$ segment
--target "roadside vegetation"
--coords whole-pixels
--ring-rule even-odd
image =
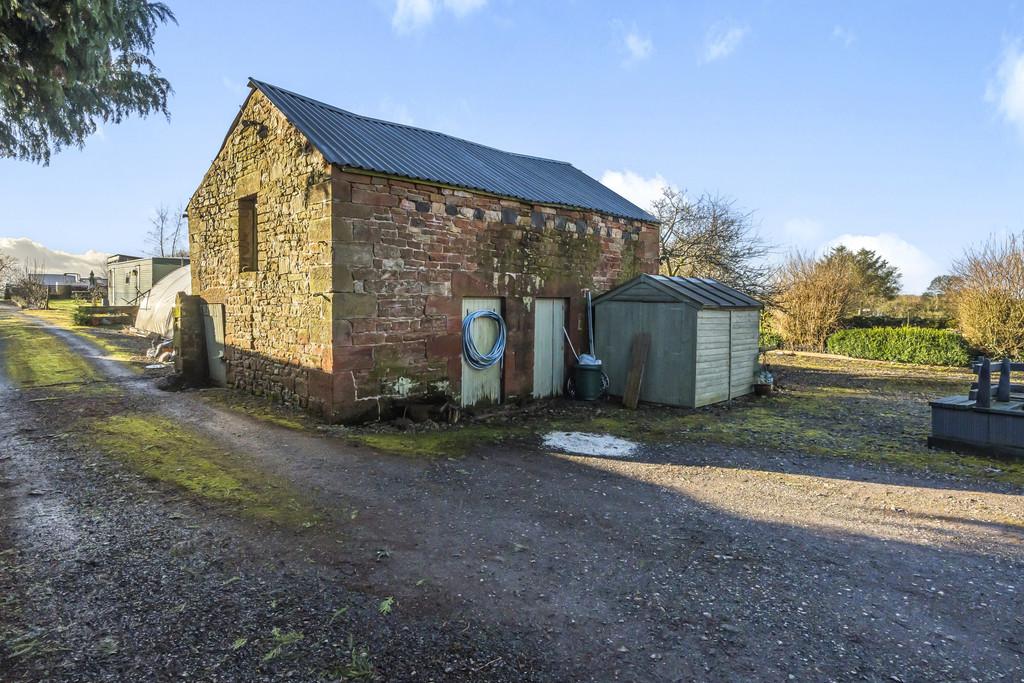
[[[62,340],[22,319],[4,315],[0,320],[0,344],[2,344],[4,372],[10,381],[22,388],[32,388],[45,387],[53,391],[65,392],[82,390],[82,385],[92,385],[102,379],[98,372],[83,358],[71,350]],[[92,386],[89,391],[102,390],[97,386]]]
[[[230,453],[202,435],[157,414],[133,412],[82,422],[77,428],[102,451],[135,469],[148,478],[179,487],[201,499],[234,507],[249,517],[294,527],[311,527],[320,518],[285,482],[261,473],[241,462]]]
[[[134,371],[141,371],[142,365],[146,360],[144,355],[148,343],[144,338],[121,334],[121,327],[101,328],[81,325],[76,322],[76,312],[82,302],[69,299],[49,300],[49,308],[39,309],[25,309],[23,312],[78,335],[97,346],[110,358],[128,364]]]
[[[309,528],[318,522],[319,514],[307,505],[283,482],[246,465],[230,452],[195,430],[153,413],[136,411],[120,400],[125,396],[116,384],[111,384],[85,359],[59,338],[18,315],[2,315],[0,319],[0,353],[4,374],[15,386],[28,392],[25,397],[31,402],[86,399],[76,411],[53,409],[51,427],[63,424],[67,431],[80,436],[109,456],[150,479],[175,486],[200,499],[230,507],[249,517],[291,527]],[[103,402],[87,401],[98,396],[105,398]]]

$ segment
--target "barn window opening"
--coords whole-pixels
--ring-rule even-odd
[[[239,272],[254,272],[258,270],[257,217],[257,198],[255,194],[238,200],[238,232],[239,254]]]

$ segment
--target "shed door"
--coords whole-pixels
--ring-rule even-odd
[[[533,398],[539,398],[561,395],[565,376],[565,357],[563,328],[565,324],[566,308],[564,299],[556,298],[540,298],[535,300],[534,345]]]
[[[226,386],[226,363],[224,357],[224,306],[220,304],[210,304],[203,302],[201,308],[207,356],[211,383],[217,386]]]
[[[463,355],[462,360],[461,398],[463,406],[471,406],[482,403],[500,403],[501,395],[501,362],[483,370],[478,370],[469,365]],[[487,353],[492,347],[497,338],[497,327],[494,321],[486,319],[482,320],[477,319],[471,329],[472,338],[477,348],[483,353]],[[490,310],[501,314],[501,298],[463,298],[462,303],[462,317],[476,310]]]
[[[706,405],[728,400],[730,395],[731,345],[731,318],[729,310],[705,309],[698,312],[696,336],[695,407]]]

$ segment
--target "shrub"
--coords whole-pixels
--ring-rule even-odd
[[[816,258],[798,253],[793,253],[779,270],[778,283],[781,291],[772,321],[772,328],[780,333],[789,348],[806,349],[820,351],[825,345],[828,335],[838,329],[841,316],[851,301],[856,276],[851,259],[840,258]]]
[[[759,334],[759,348],[766,350],[773,350],[781,348],[784,340],[780,334],[772,330],[762,329]]]
[[[961,336],[952,331],[913,327],[891,328],[878,327],[862,329],[846,329],[835,333],[828,338],[827,347],[830,353],[859,358],[931,365],[964,366],[968,364],[970,357],[967,345]]]
[[[994,357],[1024,355],[1024,233],[1001,240],[992,239],[982,247],[966,251],[963,257],[954,263],[953,297],[956,303],[959,325],[969,343]]]
[[[38,309],[48,309],[48,287],[40,281],[26,274],[10,286],[11,299],[21,308]]]
[[[955,327],[955,321],[947,316],[941,315],[932,317],[918,316],[905,317],[889,315],[857,315],[844,318],[841,322],[842,328],[903,327],[919,327],[935,329],[949,329]]]

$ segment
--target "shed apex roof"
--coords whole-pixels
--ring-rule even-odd
[[[761,303],[740,291],[709,278],[684,277],[643,274],[597,297],[595,303],[602,301],[627,297],[629,291],[643,284],[648,284],[671,298],[689,303],[700,308],[763,308]],[[645,295],[641,294],[633,300],[643,301]]]
[[[361,116],[255,79],[250,79],[249,86],[263,93],[320,152],[328,162],[338,166],[465,188],[540,204],[557,205],[588,210],[634,220],[656,222],[654,217],[612,190],[568,163],[508,152],[433,131]]]

